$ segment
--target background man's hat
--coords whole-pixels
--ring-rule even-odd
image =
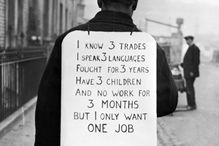
[[[195,38],[193,36],[189,35],[187,36],[185,36],[184,39],[187,40],[189,39],[193,40]]]

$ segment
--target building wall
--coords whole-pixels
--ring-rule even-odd
[[[78,25],[78,18],[77,20],[78,14],[78,10],[83,11],[85,10],[78,9],[78,6],[83,4],[83,0],[52,0],[52,1],[50,4],[50,6],[54,8],[52,10],[49,14],[52,19],[49,21],[53,23],[53,25],[49,25],[49,29],[51,32],[51,36],[53,36],[55,38],[62,33],[72,28],[73,27]]]
[[[28,31],[27,33],[28,29],[28,23],[27,23],[29,20],[28,13],[29,15],[29,0],[24,0],[24,4],[23,8],[24,6],[23,11],[23,29],[22,27],[23,32],[21,33],[24,33],[24,37],[23,42],[24,44],[22,45],[27,46],[28,45],[27,42],[28,38],[27,35]]]
[[[28,23],[27,23],[29,19],[28,17],[29,9],[28,4],[29,6],[29,1],[27,0],[18,0],[18,15],[17,22],[18,20],[17,28],[18,26],[17,35],[17,39],[18,43],[17,41],[18,46],[22,47],[26,47],[27,45],[27,35],[26,35],[27,33]]]
[[[4,17],[7,19],[7,27],[3,28],[6,29],[6,48],[24,47],[27,46],[27,33],[28,23],[29,4],[29,0],[8,0],[7,3],[7,16]]]
[[[83,0],[0,0],[0,47],[11,48],[20,48],[24,47],[51,44],[57,37],[57,36],[75,26],[79,24],[78,21],[79,14],[81,18],[84,10]]]
[[[6,0],[0,0],[0,50],[4,48],[5,42],[5,33],[6,25],[6,21],[5,17],[6,13],[5,8],[6,10]]]
[[[57,36],[69,29],[73,27],[75,25],[71,22],[76,21],[73,19],[76,19],[74,15],[75,15],[75,9],[74,5],[77,0],[46,0],[48,1],[42,0],[38,0],[38,5],[40,8],[38,14],[39,12],[41,23],[39,24],[40,32],[42,33],[40,33],[44,43],[47,43],[54,40]]]
[[[76,19],[77,21],[76,20],[74,25],[80,25],[85,23],[89,20],[86,20],[84,17],[84,13],[85,7],[84,0],[78,0],[78,2],[75,9],[76,9],[75,15],[76,13]]]
[[[6,15],[7,20],[7,24],[6,33],[7,31],[6,38],[7,38],[6,41],[6,47],[10,47],[8,48],[14,47],[16,46],[17,30],[17,26],[18,22],[17,24],[18,19],[17,8],[17,0],[8,0],[7,7],[7,17]]]

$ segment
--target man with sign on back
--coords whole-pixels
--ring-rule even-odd
[[[86,31],[125,32],[140,32],[134,24],[131,17],[133,13],[137,6],[138,0],[98,0],[98,5],[102,10],[96,14],[96,16],[87,23],[83,25],[73,28],[59,37],[57,39],[48,63],[42,78],[39,88],[37,105],[36,110],[36,127],[35,146],[60,146],[60,131],[61,109],[61,56],[62,42],[66,35],[73,31],[78,30]],[[161,48],[157,44],[157,115],[158,117],[166,115],[171,113],[175,110],[177,103],[178,96],[176,88],[170,71],[166,60],[165,55]]]

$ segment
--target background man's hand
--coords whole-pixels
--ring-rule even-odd
[[[193,77],[194,75],[194,73],[192,72],[190,72],[190,76]]]

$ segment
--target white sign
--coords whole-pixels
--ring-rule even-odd
[[[149,35],[142,32],[133,32],[132,36],[129,32],[90,32],[89,36],[87,31],[75,31],[68,34],[64,39],[62,45],[62,82],[61,125],[61,146],[157,146],[156,107],[156,41]]]

